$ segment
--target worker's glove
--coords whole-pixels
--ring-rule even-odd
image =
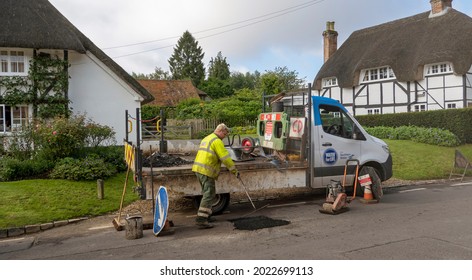
[[[240,175],[239,171],[236,170],[234,173],[234,174],[238,180],[239,178],[240,180]]]

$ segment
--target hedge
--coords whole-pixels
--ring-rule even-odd
[[[384,126],[389,127],[412,126],[431,128],[436,128],[448,130],[457,136],[462,143],[472,143],[472,108],[467,108],[465,109],[437,110],[431,111],[392,114],[356,116],[356,118],[361,125],[365,127],[371,127]]]

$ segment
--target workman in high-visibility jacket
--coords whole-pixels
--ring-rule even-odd
[[[224,124],[219,124],[213,133],[204,138],[201,142],[193,165],[192,170],[196,175],[202,188],[202,192],[203,196],[197,213],[196,224],[200,229],[212,228],[214,226],[209,223],[214,221],[212,214],[212,205],[216,194],[215,183],[219,175],[221,163],[222,163],[227,167],[229,171],[239,178],[239,173],[229,153],[224,146],[223,140],[230,132],[228,127]]]

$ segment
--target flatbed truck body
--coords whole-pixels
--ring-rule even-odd
[[[346,186],[354,185],[354,166],[345,165],[349,160],[356,159],[359,163],[360,174],[369,174],[374,184],[379,184],[392,176],[392,158],[385,142],[368,134],[339,102],[328,98],[304,95],[281,98],[277,111],[260,114],[257,126],[258,138],[251,140],[255,150],[245,154],[247,146],[226,145],[232,154],[243,181],[248,191],[259,191],[292,188],[324,189],[333,180],[340,181],[346,177]],[[142,181],[145,187],[147,199],[151,199],[161,185],[167,188],[170,198],[183,196],[198,198],[201,194],[201,187],[192,169],[192,163],[180,166],[153,168],[142,168]],[[216,190],[218,195],[215,204],[219,207],[213,211],[222,212],[228,205],[231,192],[245,192],[242,185],[223,165],[217,183]]]

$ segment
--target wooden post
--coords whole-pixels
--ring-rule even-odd
[[[98,199],[102,200],[103,198],[104,200],[104,181],[102,179],[98,179],[97,182],[97,189]]]

